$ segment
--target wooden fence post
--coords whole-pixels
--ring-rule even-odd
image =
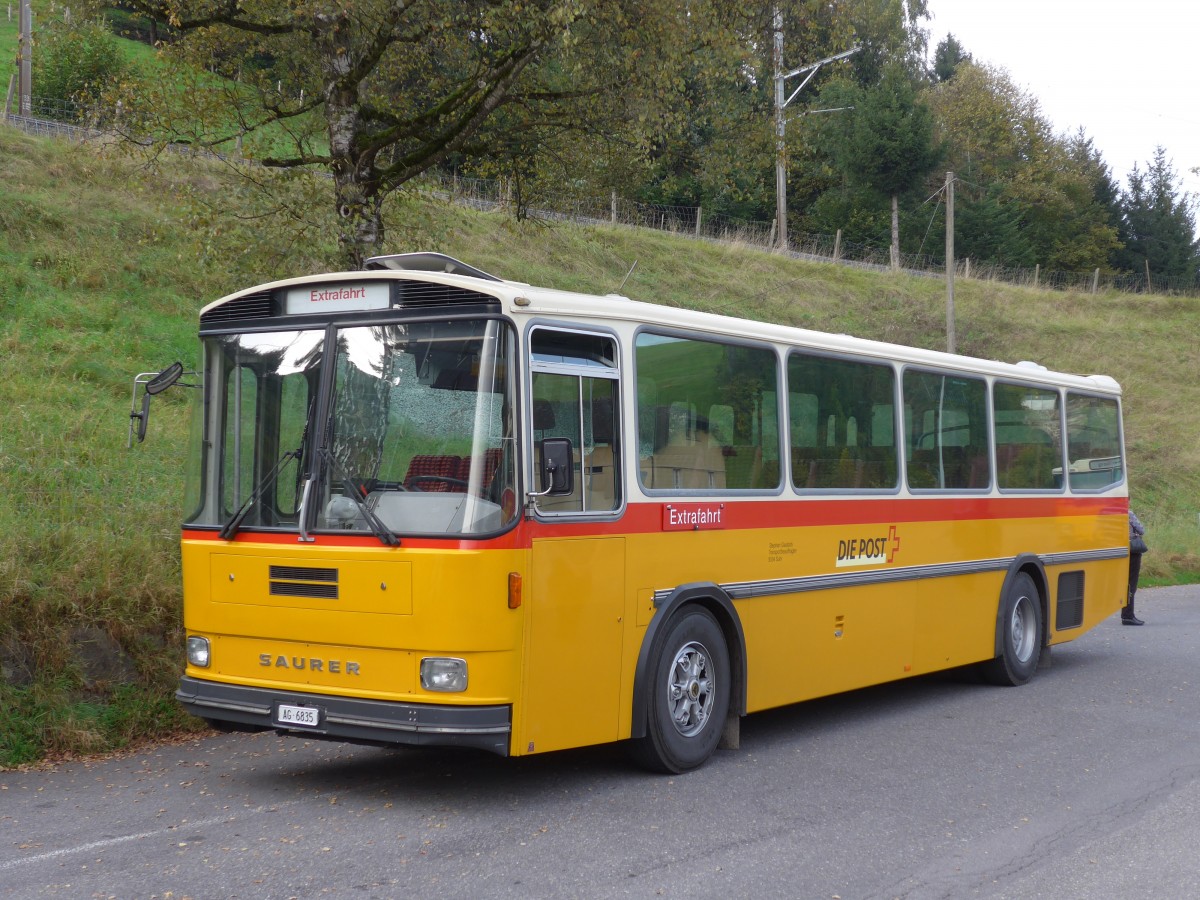
[[[833,261],[836,262],[840,260],[841,256],[841,251],[842,229],[839,228],[836,233],[833,254]]]
[[[1094,296],[1098,291],[1098,286],[1100,271],[1101,270],[1097,267],[1094,272],[1093,279],[1092,290],[1091,292]]]

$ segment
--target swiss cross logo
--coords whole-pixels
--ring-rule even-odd
[[[875,532],[869,531],[839,539],[836,560],[837,567],[853,567],[891,564],[900,549],[901,542],[897,526],[891,524],[885,534],[881,529]]]

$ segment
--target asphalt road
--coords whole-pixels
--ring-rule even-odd
[[[1023,688],[985,687],[960,673],[913,680],[749,717],[743,721],[741,751],[720,751],[706,767],[684,777],[651,776],[634,769],[618,746],[510,760],[479,754],[379,750],[265,735],[216,737],[48,771],[0,773],[0,898],[546,897],[1031,898],[1200,898],[1200,678],[1200,586],[1143,590],[1138,601],[1145,628],[1122,627],[1116,618],[1055,652],[1052,666]]]

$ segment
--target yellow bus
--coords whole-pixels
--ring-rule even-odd
[[[1055,644],[1073,640],[1123,606],[1127,579],[1127,494],[1119,385],[1109,377],[1059,374],[1032,363],[1007,364],[643,303],[620,296],[588,296],[502,280],[438,253],[375,257],[364,269],[277,281],[235,293],[204,307],[182,547],[187,663],[177,696],[188,710],[220,727],[387,744],[473,747],[512,757],[627,739],[643,765],[674,773],[703,765],[721,741],[736,746],[738,719],[747,713],[971,663],[997,684],[1026,683]],[[154,394],[178,374],[178,365],[148,386]]]

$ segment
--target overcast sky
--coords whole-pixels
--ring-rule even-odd
[[[1135,162],[1144,172],[1158,145],[1165,147],[1183,189],[1200,196],[1200,176],[1189,171],[1200,164],[1200,0],[955,0],[929,0],[930,53],[949,31],[975,60],[1007,68],[1013,82],[1038,99],[1043,112],[1059,133],[1072,133],[1081,125],[1102,154],[1122,189]]]

